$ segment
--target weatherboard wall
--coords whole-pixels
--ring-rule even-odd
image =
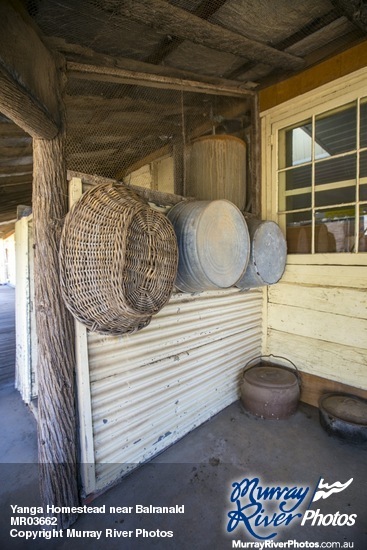
[[[285,273],[279,284],[267,289],[267,305],[264,311],[264,353],[284,356],[292,360],[302,372],[316,376],[321,391],[328,391],[328,381],[335,382],[361,390],[367,395],[367,253],[288,254]],[[353,100],[358,93],[365,94],[366,68],[360,69],[353,74],[349,69],[353,66],[350,62],[343,66],[343,60],[351,60],[350,52],[326,63],[329,68],[327,83],[316,88],[321,65],[316,67],[260,93],[260,105],[272,108],[261,113],[262,135],[262,198],[263,218],[278,221],[277,215],[278,201],[276,181],[277,151],[277,131],[295,121],[305,119],[318,108],[326,111]],[[296,95],[297,83],[304,83],[297,89],[308,93]],[[365,45],[360,48],[365,54],[367,50]],[[345,75],[341,79],[338,67]]]

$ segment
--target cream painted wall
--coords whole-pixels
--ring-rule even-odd
[[[37,371],[36,373],[37,361],[37,343],[35,317],[35,313],[33,305],[34,295],[34,272],[33,263],[34,259],[33,238],[33,218],[31,214],[30,216],[19,219],[15,224],[16,282],[16,374],[15,385],[26,403],[30,403],[32,399],[36,397],[38,392]]]
[[[359,388],[367,391],[367,253],[353,254],[332,254],[288,255],[285,274],[279,283],[266,289],[264,309],[263,353],[285,356],[295,363],[301,371]],[[314,108],[326,109],[353,98],[357,94],[365,94],[366,68],[353,73],[292,99],[261,113],[262,125],[262,218],[277,221],[277,181],[276,169],[277,147],[277,130],[288,125],[290,119],[310,115]]]
[[[265,339],[265,353],[285,356],[293,361],[300,370],[308,373],[363,389],[367,389],[367,292],[366,288],[367,266],[346,266],[342,267],[315,265],[294,265],[288,262],[286,271],[280,283],[268,289],[267,298],[267,329]]]
[[[124,182],[129,184],[136,185],[141,187],[153,189],[168,193],[174,193],[174,165],[172,156],[166,156],[145,165],[139,169],[133,172],[124,178]]]
[[[15,268],[15,238],[14,233],[5,239],[0,239],[0,284],[5,284],[7,283],[14,287],[16,283]]]

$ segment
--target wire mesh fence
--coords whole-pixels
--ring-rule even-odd
[[[248,98],[234,97],[185,91],[106,81],[70,74],[68,80],[66,95],[67,121],[67,165],[70,170],[119,179],[127,179],[132,183],[172,192],[185,192],[186,168],[188,146],[196,139],[202,136],[216,134],[234,135],[246,140],[250,123],[250,106]]]

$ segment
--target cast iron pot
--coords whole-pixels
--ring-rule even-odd
[[[248,362],[244,368],[243,377],[241,385],[241,400],[244,407],[250,413],[265,419],[283,419],[287,418],[295,413],[297,409],[299,401],[301,384],[301,379],[297,367],[288,359],[281,357],[272,355],[256,357]],[[288,361],[293,367],[277,365],[262,360],[272,358],[270,357]],[[255,361],[261,361],[255,365],[250,365]]]

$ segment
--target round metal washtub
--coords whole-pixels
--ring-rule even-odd
[[[226,199],[233,203],[241,210],[245,210],[246,196],[246,173],[247,169],[246,162],[246,143],[236,136],[219,134],[201,137],[195,140],[189,148],[189,156],[187,165],[186,194],[201,200],[209,200]]]
[[[167,215],[173,226],[176,234],[179,251],[179,259],[177,276],[175,284],[178,289],[184,292],[198,292],[221,288],[228,288],[234,285],[244,272],[247,266],[250,252],[250,242],[247,226],[243,216],[238,208],[228,200],[217,200],[213,201],[184,201],[174,206]]]
[[[322,396],[319,402],[319,414],[320,424],[328,434],[348,441],[348,442],[360,444],[367,443],[367,400],[350,394],[336,393],[337,394],[330,393]]]
[[[253,218],[247,218],[247,223],[249,231],[251,247],[249,263],[245,273],[235,285],[239,288],[244,289],[274,284],[279,281],[284,272],[286,263],[287,249],[286,241],[278,225],[272,221],[263,221]]]
[[[295,413],[297,409],[299,400],[301,383],[300,376],[296,367],[292,362],[286,359],[295,369],[281,365],[275,365],[265,361],[262,359],[277,356],[265,356],[252,359],[245,367],[241,387],[241,401],[245,409],[252,414],[267,419],[283,419],[287,418]],[[254,360],[261,361],[255,365],[250,366]],[[285,358],[278,357],[278,359],[285,359]]]

